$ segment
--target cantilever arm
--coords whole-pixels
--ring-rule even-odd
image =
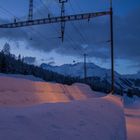
[[[57,23],[65,21],[65,22],[69,21],[73,21],[80,20],[88,19],[92,18],[106,15],[110,15],[110,11],[106,11],[102,12],[90,13],[79,14],[73,15],[69,15],[61,17],[62,16],[56,17],[51,17],[40,19],[36,19],[29,21],[22,21],[13,23],[3,24],[0,25],[0,28],[15,28],[28,26],[39,25],[44,24]]]

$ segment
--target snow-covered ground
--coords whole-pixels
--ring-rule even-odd
[[[43,81],[41,82],[45,81],[40,78],[38,78],[32,75],[28,75],[14,74],[6,74],[0,73],[0,77],[8,77],[15,78],[24,79],[32,81]]]
[[[68,102],[69,102],[73,100],[84,100],[88,98],[104,96],[106,95],[100,93],[94,92],[89,88],[89,86],[81,84],[75,84],[71,86],[54,83],[45,82],[35,81],[35,78],[34,81],[29,80],[25,79],[24,80],[22,75],[22,79],[15,77],[17,78],[10,77],[0,76],[0,105],[6,106],[17,105],[30,105],[46,103]]]
[[[16,78],[3,76],[0,76],[0,140],[126,140],[126,136],[125,121],[124,115],[123,106],[119,97],[111,96],[112,95],[106,96],[101,93],[93,92],[87,85],[81,84],[75,84],[71,86],[64,85],[53,83],[38,82],[25,79]]]
[[[135,97],[133,98],[135,99],[126,99],[127,101],[125,105],[125,110],[126,122],[127,128],[128,140],[140,140],[140,99]]]

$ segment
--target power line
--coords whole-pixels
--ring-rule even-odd
[[[72,46],[75,44],[73,40],[69,34],[67,33],[66,33],[68,37],[67,39],[68,41],[71,45],[74,50],[75,48]],[[52,14],[53,15],[50,11],[48,7],[46,5],[42,0],[40,0],[44,7],[47,9],[48,13]],[[57,30],[54,25],[53,28],[54,26],[53,30],[56,31]],[[76,49],[78,52],[79,50]],[[73,42],[73,43],[72,44],[72,42]]]
[[[39,39],[39,38],[44,40],[48,40],[53,38],[47,38],[38,31],[33,28],[33,27],[29,27],[31,29],[30,32],[32,32],[33,33],[34,30],[34,33],[36,33],[35,35],[37,35]],[[15,17],[20,20],[20,18],[16,17],[13,13],[8,10],[6,8],[0,6],[1,9],[3,9],[3,11],[5,11],[7,13],[7,15]],[[21,32],[23,32],[23,30],[20,30]],[[32,40],[31,38],[30,39]],[[39,35],[41,35],[39,36]],[[40,36],[42,36],[40,37]]]
[[[76,0],[75,3],[76,1],[76,5],[79,9],[81,13],[83,11],[80,6],[78,2]]]
[[[37,9],[37,8],[34,4],[35,8],[41,16],[44,16],[44,12],[43,15],[39,9]],[[52,28],[56,33],[57,31],[57,30],[53,28]],[[52,37],[52,39],[57,39],[57,37]],[[42,33],[41,37],[43,35],[44,36]],[[41,34],[40,32],[39,34]],[[54,27],[54,26],[53,25],[53,27]],[[39,31],[38,30],[38,32],[39,32]],[[46,38],[46,37],[45,36],[45,38]]]
[[[16,16],[10,11],[6,9],[0,5],[0,8],[4,10],[2,11],[4,11],[9,14],[13,16],[14,17]]]
[[[86,37],[81,33],[80,29],[76,26],[75,25],[73,22],[72,25],[79,34],[81,37],[83,43],[84,40],[85,44],[88,44],[87,40],[84,38],[88,38],[86,35]],[[69,3],[71,8],[74,13],[75,11],[70,1]]]
[[[43,40],[47,41],[46,40],[50,41],[50,39],[56,39],[56,37],[52,37],[48,38],[46,36],[36,29],[35,30],[32,26],[31,28],[31,32],[33,30],[36,35],[40,37],[39,38],[42,40]],[[39,5],[38,4],[35,0],[34,2],[35,2],[34,7],[36,10],[34,11],[37,11],[40,15],[44,16],[43,15],[39,9],[38,6],[35,5],[35,4]]]

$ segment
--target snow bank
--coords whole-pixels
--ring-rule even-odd
[[[128,136],[128,140],[139,140],[140,138],[140,98],[136,97],[133,98],[125,97],[125,112],[126,120],[127,130]]]
[[[75,84],[71,86],[63,85],[59,84],[42,82],[38,82],[16,78],[8,77],[0,77],[0,136],[0,140],[126,140],[125,123],[124,115],[121,101],[117,97],[111,96],[101,97],[92,91],[87,85],[81,84]],[[33,106],[22,106],[24,105],[35,105]]]
[[[64,102],[68,102],[72,100],[84,100],[88,98],[96,97],[101,96],[101,94],[95,93],[91,90],[89,86],[82,84],[76,84],[72,86],[65,85],[54,83],[43,82],[33,81],[25,79],[15,78],[11,77],[7,77],[1,76],[0,79],[0,105],[24,105],[44,103],[49,103]]]
[[[8,77],[21,79],[25,79],[33,81],[43,81],[41,82],[45,81],[40,78],[38,78],[32,75],[28,75],[14,74],[6,74],[0,73],[0,77]]]
[[[119,104],[114,103],[113,101],[111,102],[102,98],[95,98],[93,99],[88,99],[84,101],[75,101],[67,103],[45,104],[31,107],[13,108],[0,108],[0,123],[1,121],[0,129],[1,127],[0,135],[0,139],[5,140],[44,140],[126,140],[125,135],[125,129],[124,116],[123,111]]]

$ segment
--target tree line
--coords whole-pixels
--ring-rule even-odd
[[[60,74],[47,70],[42,69],[41,67],[28,64],[24,62],[24,56],[22,59],[20,55],[17,57],[14,55],[10,53],[10,48],[8,46],[4,46],[4,47],[0,52],[0,73],[11,74],[19,74],[28,75],[32,75],[36,77],[40,78],[46,81],[50,81],[60,83],[67,84],[71,84],[78,80],[77,78],[73,78],[68,76],[64,76]]]

